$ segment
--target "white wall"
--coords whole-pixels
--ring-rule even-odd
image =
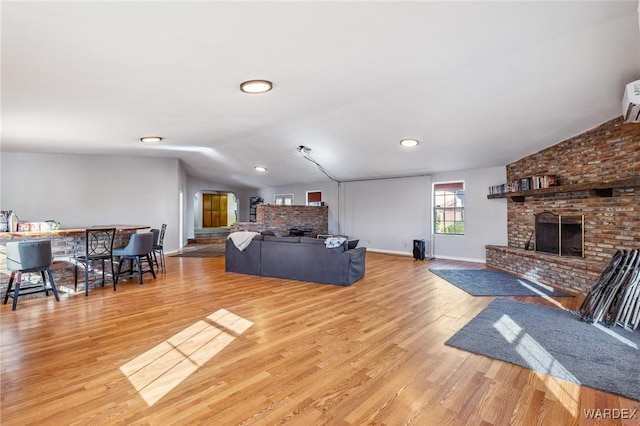
[[[506,167],[497,167],[485,169],[479,169],[441,173],[433,176],[433,183],[457,181],[465,181],[465,235],[447,235],[441,234],[435,235],[434,242],[436,257],[441,258],[484,262],[486,257],[485,252],[485,245],[489,244],[502,245],[507,245],[507,208],[506,199],[487,199],[488,187],[506,182]]]
[[[230,192],[228,196],[227,213],[227,224],[231,224],[239,220],[238,211],[238,200],[236,194]]]
[[[341,216],[344,234],[361,239],[359,245],[375,251],[404,254],[412,253],[414,239],[429,239],[429,224],[431,180],[430,176],[342,183],[343,189]]]
[[[181,165],[177,159],[169,159],[92,155],[36,154],[3,152],[0,161],[0,210],[14,210],[21,221],[58,220],[63,228],[81,228],[97,225],[146,225],[158,229],[164,222],[168,225],[164,240],[165,250],[169,252],[179,249],[179,200]]]
[[[262,188],[259,193],[266,203],[273,203],[273,196],[277,194],[294,194],[294,204],[305,204],[307,191],[322,190],[323,200],[329,207],[329,233],[347,235],[360,239],[360,246],[366,246],[369,250],[397,254],[412,255],[413,239],[425,239],[430,245],[432,221],[432,183],[447,181],[465,181],[465,235],[436,235],[433,239],[434,256],[440,258],[485,262],[485,244],[507,245],[507,212],[505,199],[487,200],[488,187],[505,182],[506,178],[506,167],[492,168],[450,172],[429,176],[344,182],[339,187],[333,182],[270,188]]]
[[[180,163],[179,196],[179,204],[178,209],[180,214],[179,219],[178,228],[179,232],[178,236],[179,248],[184,247],[187,243],[187,223],[189,222],[186,215],[187,211],[187,202],[188,184],[189,178],[185,167],[181,161]]]

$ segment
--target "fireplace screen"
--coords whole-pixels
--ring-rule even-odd
[[[546,212],[535,215],[535,251],[544,252],[562,256],[568,256],[583,257],[584,231],[584,215],[557,215],[550,212]]]

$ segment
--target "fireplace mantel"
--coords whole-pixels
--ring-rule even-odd
[[[640,178],[636,177],[610,181],[590,182],[567,184],[532,190],[515,192],[510,192],[486,195],[488,199],[510,198],[512,201],[520,203],[524,202],[526,196],[534,196],[550,194],[557,194],[575,192],[589,191],[593,196],[602,197],[611,197],[613,193],[613,188],[623,188],[640,187]]]

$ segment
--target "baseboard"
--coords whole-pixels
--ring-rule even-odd
[[[446,256],[442,256],[438,255],[434,257],[426,258],[424,260],[432,260],[436,259],[451,260],[485,264],[487,260],[483,259],[469,258],[462,257]],[[371,248],[367,248],[367,251],[378,253],[394,255],[402,256],[413,257],[413,253],[411,252],[388,250]]]
[[[479,263],[486,264],[486,259],[481,259],[469,258],[450,256],[444,256],[438,255],[437,257],[438,259],[449,260],[461,261],[468,262]]]
[[[371,248],[367,248],[367,251],[385,254],[394,255],[400,256],[413,257],[413,253],[411,252],[398,251],[379,249]],[[434,257],[429,257],[424,259],[425,260],[433,260],[436,258]]]
[[[367,246],[367,251],[385,254],[395,255],[404,256],[408,256],[412,257],[414,253],[401,251],[386,250],[382,249],[368,248]]]

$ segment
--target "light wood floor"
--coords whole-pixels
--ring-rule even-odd
[[[368,253],[366,276],[351,287],[343,287],[224,273],[224,258],[167,258],[167,273],[140,286],[135,281],[121,282],[116,293],[109,287],[91,289],[89,297],[64,295],[57,304],[52,297],[20,301],[14,313],[9,304],[1,307],[1,425],[61,425],[118,424],[135,425],[318,425],[552,425],[597,424],[585,418],[584,409],[639,410],[634,420],[599,420],[598,424],[640,424],[640,403],[563,381],[516,366],[445,346],[444,342],[485,307],[494,298],[472,297],[429,272],[429,266],[475,267],[479,265],[442,261],[420,262],[407,257]],[[575,310],[581,301],[577,298],[558,298],[556,303]],[[519,298],[532,303],[554,304],[541,298]]]

